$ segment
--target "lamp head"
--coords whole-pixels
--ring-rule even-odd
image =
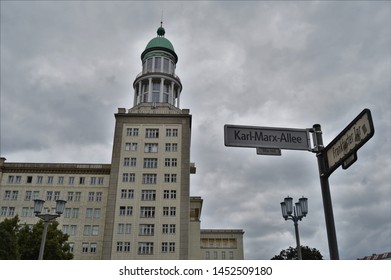
[[[293,211],[293,206],[292,202],[293,198],[292,198],[288,196],[288,198],[287,196],[284,200],[286,206],[286,210],[288,215],[291,215]]]
[[[35,199],[33,200],[34,202],[34,213],[37,215],[41,213],[42,211],[43,205],[45,201],[41,199]]]
[[[56,213],[59,215],[61,215],[64,211],[65,206],[66,202],[65,200],[56,200]]]

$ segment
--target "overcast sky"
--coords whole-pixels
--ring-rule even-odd
[[[321,123],[324,143],[328,145],[365,107],[371,110],[376,133],[358,152],[358,161],[346,170],[339,168],[329,178],[340,259],[351,259],[391,251],[391,5],[389,1],[349,1],[345,2],[279,1],[152,2],[102,1],[1,1],[1,155],[11,162],[110,163],[114,130],[114,115],[118,108],[131,108],[133,104],[133,81],[141,69],[140,55],[160,25],[162,10],[166,38],[171,41],[179,58],[176,71],[183,84],[180,108],[188,108],[193,116],[191,158],[197,168],[197,174],[191,176],[191,195],[203,197],[202,228],[244,229],[245,259],[269,259],[295,243],[294,224],[281,218],[280,202],[288,195],[296,200],[302,196],[308,197],[309,213],[299,224],[301,244],[319,250],[326,259],[330,259],[316,155],[310,152],[282,150],[282,156],[258,156],[254,148],[224,147],[224,124],[295,128],[308,128]]]

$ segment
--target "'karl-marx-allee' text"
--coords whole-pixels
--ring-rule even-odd
[[[290,133],[286,133],[282,132],[279,137],[278,135],[265,134],[261,131],[250,131],[246,133],[242,133],[241,130],[235,130],[234,133],[234,139],[236,140],[251,141],[272,142],[276,142],[295,143],[303,143],[303,141],[302,137],[298,136],[294,136]]]

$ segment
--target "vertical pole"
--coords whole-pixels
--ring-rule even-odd
[[[47,232],[49,221],[44,220],[44,228],[41,241],[40,247],[39,258],[37,259],[42,260],[43,260],[43,256],[44,250],[46,239]]]
[[[317,146],[317,155],[319,171],[321,188],[323,201],[325,218],[327,233],[329,249],[330,257],[331,260],[339,260],[339,256],[338,249],[336,233],[332,206],[328,176],[326,171],[325,160],[326,160],[323,152],[324,148],[323,143],[321,127],[319,124],[313,125]]]
[[[297,250],[298,256],[298,260],[302,260],[302,255],[300,241],[298,226],[298,222],[296,218],[294,220],[295,233],[296,237]]]

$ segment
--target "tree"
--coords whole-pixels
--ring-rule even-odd
[[[11,220],[5,219],[0,225],[0,246],[0,259],[14,259],[31,260],[38,259],[38,258],[44,225],[43,221],[40,221],[31,227],[25,224],[23,225],[19,225],[19,220],[17,216]],[[58,260],[63,260],[72,259],[73,255],[70,251],[70,247],[67,242],[69,237],[70,236],[57,229],[58,223],[57,221],[52,221],[48,226],[48,228],[43,259]]]
[[[42,259],[53,260],[63,260],[72,259],[73,255],[70,251],[70,247],[67,241],[70,235],[65,234],[61,231],[57,229],[58,223],[57,221],[53,221],[49,224],[46,238],[44,254]],[[18,239],[19,243],[21,258],[25,260],[37,259],[39,254],[44,225],[43,221],[39,221],[38,223],[34,225],[31,229],[28,225],[24,225],[20,230]]]
[[[323,256],[321,254],[317,249],[308,247],[309,246],[301,246],[302,258],[304,260],[323,260]],[[298,258],[297,252],[297,248],[289,247],[288,249],[284,250],[281,251],[279,255],[275,255],[271,260],[297,260]]]
[[[6,219],[0,223],[0,260],[14,260],[20,258],[18,247],[18,233],[19,225],[18,227],[19,220],[18,216],[13,217],[15,218],[10,219]]]

